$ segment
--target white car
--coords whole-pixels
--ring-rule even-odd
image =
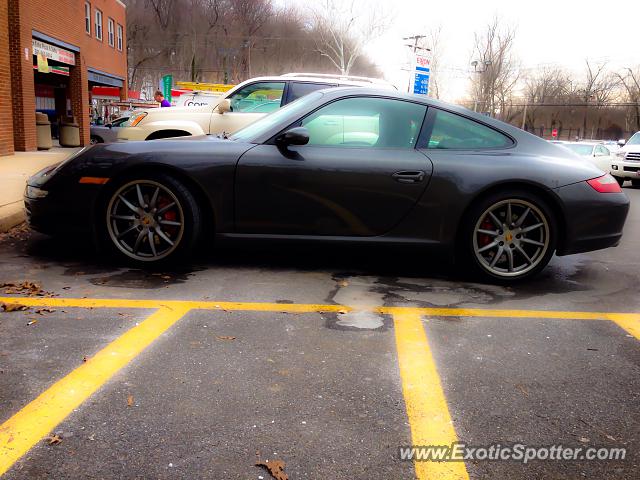
[[[118,140],[149,140],[182,136],[212,134],[231,134],[260,118],[301,97],[316,90],[342,86],[374,86],[380,88],[396,89],[393,85],[381,80],[359,77],[302,73],[298,74],[293,73],[280,76],[253,78],[242,83],[221,95],[217,101],[198,107],[173,107],[139,110],[130,117],[128,124],[118,131]]]
[[[640,187],[640,132],[636,132],[616,153],[615,158],[612,163],[612,168],[611,173],[621,186],[627,180],[631,180],[633,187]]]
[[[552,142],[560,145],[572,151],[590,162],[599,168],[604,172],[609,173],[609,172],[613,173],[612,169],[613,163],[617,157],[611,153],[609,149],[605,146],[603,142],[587,142],[583,141],[579,142],[555,141]]]

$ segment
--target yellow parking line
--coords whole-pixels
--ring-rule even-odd
[[[98,308],[144,308],[151,309],[163,307],[170,308],[220,310],[263,311],[297,313],[349,311],[355,309],[373,311],[385,314],[408,313],[416,313],[421,315],[436,316],[484,317],[495,318],[529,318],[552,319],[587,320],[609,320],[625,322],[631,326],[640,317],[639,313],[620,313],[598,312],[508,309],[457,308],[405,307],[384,307],[307,304],[300,303],[288,304],[261,302],[198,301],[180,300],[153,300],[74,298],[27,297],[0,297],[1,302],[16,302],[31,306]]]
[[[420,315],[415,313],[397,313],[393,315],[400,372],[407,413],[411,429],[412,445],[419,446],[450,445],[458,440],[452,422],[445,397],[422,323]],[[464,462],[444,462],[418,461],[414,463],[417,480],[435,479],[444,480],[469,479]]]
[[[116,373],[131,361],[164,332],[185,315],[188,309],[163,307],[105,347],[86,362],[58,381],[0,426],[0,476],[4,473],[23,455],[39,441],[46,436],[72,412],[95,392]],[[20,299],[24,300],[46,300],[44,299]]]
[[[636,314],[617,314],[608,314],[607,318],[612,321],[632,335],[637,339],[640,340],[640,315]]]

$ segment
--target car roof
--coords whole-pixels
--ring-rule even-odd
[[[329,84],[334,83],[343,86],[352,86],[369,87],[374,86],[381,89],[390,90],[397,90],[395,86],[384,80],[366,77],[359,77],[322,74],[304,73],[291,73],[277,76],[264,76],[252,78],[242,83],[260,81],[293,81],[307,83],[325,83]]]

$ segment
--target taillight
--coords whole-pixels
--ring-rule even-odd
[[[618,193],[622,192],[622,190],[616,179],[610,174],[605,174],[605,175],[587,181],[588,184],[597,191],[601,193]]]

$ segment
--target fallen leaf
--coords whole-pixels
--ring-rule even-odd
[[[528,392],[524,386],[520,384],[516,385],[516,388],[521,391],[522,394],[526,396],[529,396]]]
[[[267,460],[265,461],[259,461],[254,465],[264,467],[268,471],[275,480],[288,480],[288,475],[284,472],[285,462],[281,460],[273,460],[271,461]]]
[[[28,306],[17,303],[8,303],[0,302],[0,307],[3,311],[7,312],[22,311],[26,310],[30,307],[26,307]]]
[[[128,395],[127,400],[127,405],[130,407],[134,405],[134,399],[133,395]]]
[[[56,445],[61,443],[62,442],[62,438],[57,434],[55,434],[51,436],[46,438],[46,441],[47,439],[49,445]]]
[[[234,336],[216,336],[217,339],[220,340],[231,341],[229,340],[234,340],[237,338]]]
[[[340,309],[339,311],[338,309],[338,314],[346,314],[349,312],[345,309]]]
[[[29,321],[27,324],[27,326],[29,326],[37,323],[38,321],[39,320],[34,320],[36,319]]]
[[[345,287],[349,285],[349,284],[346,280],[342,280],[339,284],[341,287]]]
[[[40,315],[44,315],[46,313],[51,313],[55,312],[55,309],[49,308],[42,308],[35,310],[35,313]]]
[[[172,278],[171,276],[167,275],[162,275],[161,278],[165,280],[168,280]]]

